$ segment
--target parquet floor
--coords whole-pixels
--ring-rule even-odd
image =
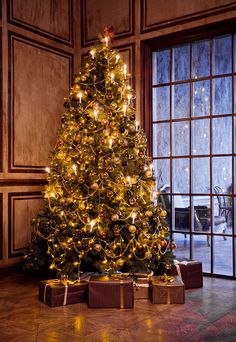
[[[0,271],[0,341],[6,342],[95,342],[189,342],[210,341],[214,342],[221,341],[236,341],[236,282],[222,279],[204,278],[204,285],[203,289],[186,290],[186,305],[153,305],[147,300],[135,301],[134,309],[91,309],[84,303],[61,307],[51,308],[39,302],[37,297],[38,293],[38,279],[34,276],[27,275],[19,270],[13,269],[9,271]]]

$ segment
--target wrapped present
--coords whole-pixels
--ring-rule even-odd
[[[88,305],[93,308],[133,308],[134,300],[133,286],[133,282],[131,278],[126,278],[122,279],[121,277],[116,278],[115,276],[114,278],[107,276],[92,276],[89,282],[89,286]]]
[[[181,277],[175,276],[169,276],[163,275],[165,276],[160,276],[152,277],[150,280],[150,299],[153,304],[181,304],[185,303],[185,288],[184,284],[180,278]]]
[[[134,288],[134,299],[149,299],[149,285],[150,281],[149,280],[149,276],[145,276],[147,277],[135,277],[134,280],[134,284],[133,282]]]
[[[74,283],[75,284],[69,284],[63,283],[59,280],[55,279],[40,281],[39,288],[39,300],[49,306],[53,307],[66,305],[83,302],[87,302],[88,290],[88,283],[83,281]]]
[[[181,278],[185,285],[185,289],[198,288],[199,288],[203,286],[203,284],[202,263],[200,262],[188,259],[185,259],[181,260],[176,260],[175,263],[176,271],[179,276]]]

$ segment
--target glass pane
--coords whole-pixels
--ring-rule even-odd
[[[213,129],[212,136],[213,143],[212,148],[212,153],[215,154],[231,154],[232,152],[232,118],[230,117],[225,117],[221,118],[214,118],[212,121],[212,131]]]
[[[185,80],[190,78],[190,45],[183,45],[185,46],[180,46],[173,49],[173,81]]]
[[[234,72],[236,72],[236,33],[234,36]]]
[[[199,81],[193,83],[193,102],[192,100],[193,105],[192,112],[192,116],[209,116],[210,114],[210,81]]]
[[[232,258],[232,238],[227,237],[227,240],[224,240],[222,236],[214,236],[213,239],[213,247],[214,263],[213,272],[217,274],[228,275],[233,275]],[[227,252],[227,258],[226,255],[226,250]]]
[[[170,118],[170,86],[166,86],[164,87],[153,88],[153,121],[162,120],[169,120]]]
[[[168,159],[159,159],[153,161],[154,172],[156,180],[157,189],[159,189],[163,187],[165,185],[170,185],[170,160]]]
[[[189,117],[190,103],[190,90],[189,83],[185,84],[173,85],[172,99],[173,117],[174,118],[178,118]]]
[[[153,66],[152,64],[153,70],[153,84],[159,84],[168,83],[170,80],[170,49],[163,49],[165,50],[160,50],[153,52]]]
[[[190,205],[189,196],[176,195],[171,198],[173,198],[172,203],[172,213],[173,217],[172,222],[173,229],[180,231],[189,231],[190,229]]]
[[[230,77],[221,77],[223,78],[219,78],[213,79],[213,114],[217,115],[218,114],[231,114],[232,112],[232,78]]]
[[[173,159],[172,164],[172,176],[173,192],[176,193],[189,193],[189,158],[180,158],[176,159]]]
[[[232,71],[232,42],[231,35],[227,35],[227,36],[216,37],[213,41],[213,74],[216,75],[220,74],[231,73]]]
[[[191,124],[187,121],[183,121],[179,122],[173,122],[172,125],[172,138],[173,136],[172,143],[172,154],[175,155],[189,155],[189,129],[190,131],[189,124]]]
[[[234,77],[234,113],[236,113],[236,77]]]
[[[229,221],[228,218],[232,211],[231,212],[232,206],[227,206],[228,200],[228,196],[217,195],[212,198],[213,203],[212,207],[213,227],[213,232],[216,234],[229,234],[227,221]],[[226,239],[224,236],[224,240]]]
[[[210,152],[210,120],[208,119],[203,119],[201,120],[196,120],[192,121],[192,154],[196,155],[209,154]]]
[[[187,258],[188,260],[190,257],[190,238],[189,234],[186,234],[174,233],[173,236],[175,242],[177,246],[175,253],[177,259]]]
[[[165,156],[169,156],[170,154],[170,124],[168,123],[160,123],[158,124],[154,124],[153,127],[153,157]]]
[[[203,41],[199,41],[192,44],[192,75],[195,79],[196,78],[204,76],[208,76],[210,73],[210,41],[208,40],[201,40]]]
[[[212,182],[213,188],[212,190],[214,193],[214,189],[216,186],[221,188],[220,194],[221,193],[229,193],[232,185],[232,158],[230,157],[213,157],[212,160],[213,177]]]
[[[198,233],[206,232],[210,232],[211,224],[210,203],[210,197],[208,196],[194,196],[193,199],[193,205],[194,209],[193,213],[194,219],[193,217],[194,223],[194,232],[200,232]]]
[[[202,262],[203,268],[203,272],[207,272],[210,273],[211,271],[211,249],[209,245],[210,245],[211,241],[210,242],[210,237],[206,235],[193,235],[193,259]]]
[[[210,159],[208,158],[193,158],[192,161],[192,192],[195,193],[206,193],[206,194],[210,192]]]

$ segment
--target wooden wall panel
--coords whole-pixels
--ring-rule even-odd
[[[2,168],[3,152],[3,115],[2,100],[2,96],[3,92],[2,91],[2,30],[0,27],[0,172],[2,172]]]
[[[2,259],[3,255],[3,197],[1,192],[0,194],[0,260]]]
[[[97,40],[98,34],[103,32],[104,28],[107,27],[113,26],[116,33],[115,38],[129,36],[134,34],[134,0],[108,0],[99,0],[101,1],[93,0],[81,0],[82,26],[81,30],[82,38],[82,45],[87,46],[91,44]]]
[[[42,196],[40,192],[28,192],[23,193],[9,193],[8,197],[9,213],[9,247],[8,254],[9,258],[17,256],[22,255],[22,251],[28,244],[31,240],[31,236],[32,228],[31,224],[32,220],[43,206],[43,200]]]
[[[41,172],[44,167],[48,164],[48,155],[54,146],[56,139],[56,130],[60,125],[60,120],[63,109],[63,98],[67,96],[70,85],[70,76],[72,72],[72,55],[53,49],[53,50],[41,44],[27,40],[15,35],[10,34],[9,39],[11,64],[10,62],[9,79],[10,87],[9,100],[10,106],[9,143],[10,147],[9,166],[9,172]]]
[[[12,0],[8,0],[8,21],[13,24],[19,26],[23,27],[40,34],[48,36],[54,40],[61,41],[71,46],[73,42],[72,10],[73,10],[72,3],[73,5],[73,0]]]
[[[131,73],[131,84],[134,89],[135,85],[135,44],[133,43],[129,44],[115,47],[116,50],[118,50],[121,57],[124,63],[127,64],[127,72],[130,73]]]
[[[162,27],[175,25],[179,23],[192,20],[214,15],[228,11],[236,8],[236,2],[231,0],[190,0],[141,0],[142,5],[141,8],[142,12],[141,21],[141,31],[144,32],[155,30]]]

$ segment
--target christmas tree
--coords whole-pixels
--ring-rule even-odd
[[[160,206],[155,204],[155,181],[153,176],[152,159],[146,155],[147,143],[145,134],[139,127],[135,114],[135,95],[130,85],[130,76],[127,72],[127,67],[122,61],[118,53],[109,47],[111,33],[108,29],[101,38],[99,44],[93,47],[79,73],[75,76],[73,86],[64,104],[65,112],[62,118],[62,125],[58,135],[57,143],[51,157],[51,164],[48,170],[48,183],[44,190],[45,205],[43,210],[34,221],[34,228],[31,245],[26,256],[26,267],[36,267],[45,261],[45,255],[50,263],[50,267],[73,278],[81,264],[91,265],[99,271],[113,272],[117,271],[144,272],[157,269],[161,263],[168,263],[175,245],[169,236],[169,229],[165,221],[166,211]]]

